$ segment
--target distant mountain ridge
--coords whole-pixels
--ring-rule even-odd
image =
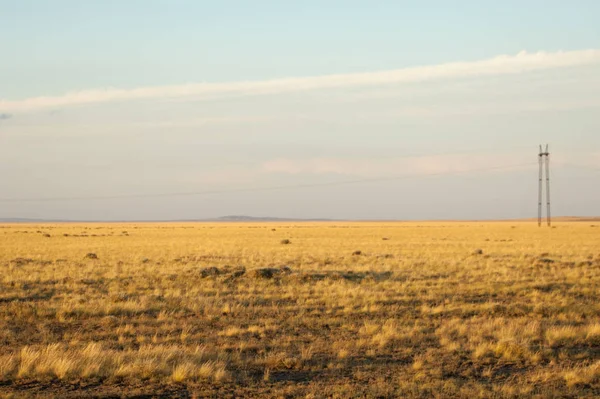
[[[289,218],[267,217],[257,217],[241,215],[227,215],[229,216],[224,216],[214,219],[208,219],[214,221],[237,221],[241,222],[245,221],[252,222],[281,221],[330,221],[333,219],[303,219]]]
[[[257,217],[242,215],[228,215],[215,218],[197,219],[180,219],[158,220],[82,220],[56,219],[20,218],[0,218],[0,223],[93,223],[95,222],[100,223],[129,222],[133,223],[138,222],[221,222],[274,222],[307,221],[332,221],[335,219],[312,219],[290,218],[266,217]]]
[[[26,218],[0,218],[0,222],[3,223],[28,223],[55,222],[59,223],[60,222],[70,222],[70,220],[48,219]]]
[[[258,217],[243,215],[228,215],[215,218],[197,219],[179,219],[157,220],[145,219],[147,220],[80,220],[58,219],[26,218],[0,218],[0,223],[4,223],[8,224],[13,223],[158,223],[181,222],[309,222],[346,221],[391,222],[395,221],[402,222],[422,222],[426,221],[437,222],[457,222],[462,221],[481,222],[486,221],[493,222],[497,221],[514,222],[533,222],[538,220],[533,218],[515,219],[466,220],[402,220],[386,219],[368,220],[364,219],[356,220],[349,219],[303,218]],[[555,222],[600,222],[600,216],[566,216],[562,217],[555,217],[551,220]]]

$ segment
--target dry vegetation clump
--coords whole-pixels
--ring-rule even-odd
[[[85,397],[101,396],[365,398],[398,397],[518,398],[525,397],[598,397],[600,393],[600,242],[595,230],[583,223],[560,223],[557,229],[540,229],[530,223],[361,223],[117,224],[0,225],[0,396]]]

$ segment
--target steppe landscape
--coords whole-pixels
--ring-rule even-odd
[[[386,398],[598,397],[600,389],[600,221],[560,221],[552,228],[539,228],[535,222],[360,222],[3,224],[0,233],[0,395],[8,397],[85,397],[115,396],[226,397]]]

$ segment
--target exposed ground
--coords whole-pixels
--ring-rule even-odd
[[[556,229],[539,229],[535,223],[273,223],[231,224],[0,224],[0,395],[19,397],[173,396],[178,397],[297,397],[309,398],[418,397],[600,397],[600,222],[559,223]]]

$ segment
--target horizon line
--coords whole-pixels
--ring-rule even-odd
[[[0,218],[0,224],[56,223],[74,224],[81,223],[153,223],[266,223],[289,222],[311,222],[316,223],[320,222],[324,223],[337,222],[394,222],[403,223],[426,222],[533,222],[537,223],[537,217],[517,218],[497,218],[483,219],[479,218],[469,219],[470,218],[460,219],[453,218],[447,219],[390,219],[386,218],[380,219],[375,218],[373,219],[367,218],[363,219],[345,218],[338,219],[328,218],[296,218],[274,217],[261,217],[241,216],[225,216],[212,218],[200,218],[196,219],[192,218],[178,219],[139,219],[125,220],[113,219],[107,220],[89,219],[89,220],[30,218]],[[554,216],[552,222],[575,222],[600,221],[600,215],[596,216],[577,216],[570,215],[566,216]],[[228,218],[234,218],[239,217],[239,220]]]

